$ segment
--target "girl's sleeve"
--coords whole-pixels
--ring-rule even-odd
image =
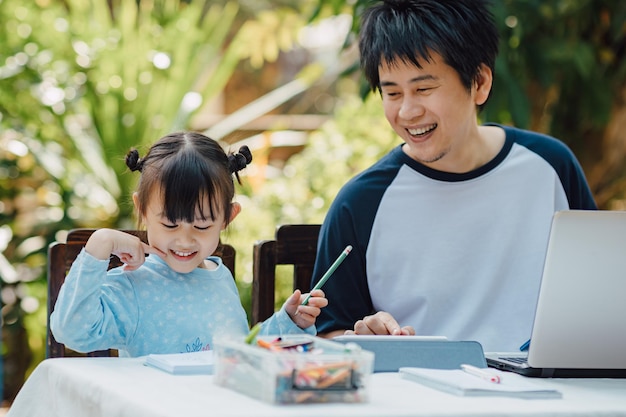
[[[286,311],[285,312],[284,305],[280,310],[275,313],[269,318],[263,322],[260,332],[261,335],[279,335],[277,336],[288,334],[303,334],[316,335],[316,329],[315,325],[310,326],[305,329],[302,329],[293,322]]]
[[[107,275],[108,260],[97,260],[83,249],[74,262],[62,286],[53,311],[50,317],[50,325],[52,333],[57,341],[78,352],[85,352],[124,347],[127,341],[133,334],[138,318],[137,304],[134,300],[134,291],[130,282],[123,274]]]

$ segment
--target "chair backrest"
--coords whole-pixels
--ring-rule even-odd
[[[293,289],[300,288],[304,293],[310,290],[311,280],[316,256],[318,237],[321,224],[295,224],[279,226],[276,231],[274,240],[266,240],[255,242],[253,249],[252,319],[252,324],[265,320],[275,312],[275,289],[276,265],[293,265]]]
[[[54,242],[48,247],[48,255],[47,274],[48,278],[47,323],[47,347],[46,356],[49,358],[53,357],[76,356],[115,356],[117,351],[111,350],[90,352],[86,354],[81,354],[74,352],[55,340],[50,330],[50,315],[53,311],[61,287],[72,264],[95,229],[73,229],[68,234],[66,243]],[[214,254],[221,257],[223,262],[235,277],[235,251],[233,247],[222,243]],[[124,232],[138,236],[142,241],[147,242],[147,236],[145,231],[135,230],[124,230]],[[122,265],[121,261],[116,257],[112,255],[109,265],[109,269]]]

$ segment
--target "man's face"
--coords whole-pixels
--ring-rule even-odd
[[[399,59],[392,63],[384,62],[379,68],[383,107],[387,119],[394,130],[406,143],[402,150],[411,158],[435,169],[451,172],[463,172],[470,169],[468,162],[472,155],[472,147],[478,139],[476,106],[487,100],[480,86],[474,85],[469,92],[462,84],[456,71],[445,63],[439,55],[433,53],[431,62],[421,62],[421,69],[410,63],[406,63]]]

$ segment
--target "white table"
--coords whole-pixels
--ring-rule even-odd
[[[395,373],[378,373],[371,376],[369,402],[360,404],[305,404],[284,406],[267,404],[214,384],[210,375],[172,375],[143,365],[143,359],[101,358],[59,358],[45,360],[38,366],[26,382],[8,413],[8,417],[91,417],[104,416],[108,417],[215,416],[320,417],[343,416],[365,417],[370,416],[568,416],[626,416],[626,380],[596,379],[541,379],[538,383],[558,389],[564,394],[562,399],[534,400],[494,397],[460,397],[438,391],[404,379]]]

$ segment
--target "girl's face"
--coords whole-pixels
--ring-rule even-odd
[[[216,265],[210,262],[205,262],[206,258],[214,253],[219,243],[220,233],[227,225],[225,220],[224,213],[218,213],[217,218],[213,220],[209,218],[203,220],[199,210],[196,214],[196,219],[191,223],[183,221],[170,222],[163,211],[163,201],[160,193],[153,193],[151,198],[145,210],[145,214],[142,220],[147,230],[148,239],[150,245],[159,249],[166,254],[165,261],[174,271],[181,273],[188,273],[199,267],[201,268],[214,269]],[[240,206],[233,202],[231,220],[240,212]],[[135,206],[138,207],[136,194],[134,197]],[[203,207],[209,207],[208,200]]]

